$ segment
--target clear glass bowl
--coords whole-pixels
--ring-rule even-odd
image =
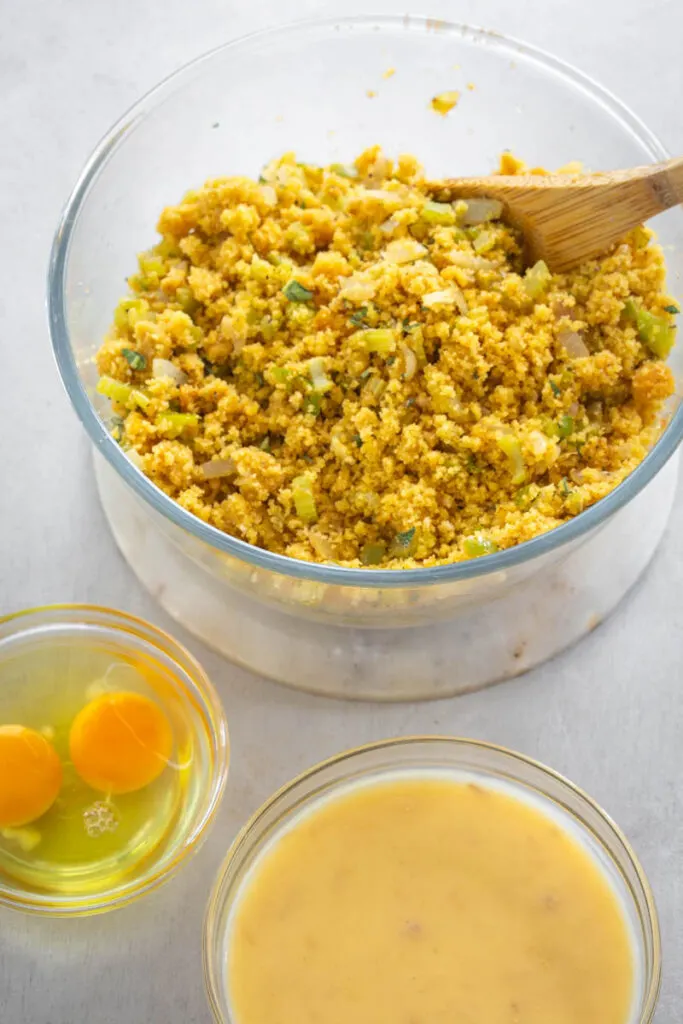
[[[520,754],[479,741],[446,737],[416,737],[387,740],[343,753],[312,768],[284,787],[259,809],[236,838],[219,871],[208,905],[204,931],[204,970],[206,989],[215,1020],[221,1024],[238,1024],[231,1011],[226,972],[230,940],[231,915],[247,877],[264,848],[276,841],[279,834],[321,799],[363,780],[398,774],[443,773],[502,789],[536,806],[575,838],[596,861],[613,887],[631,934],[634,954],[635,976],[633,1007],[626,1024],[648,1024],[653,1018],[660,988],[661,962],[660,939],[656,908],[649,884],[624,834],[589,796],[552,770]]]
[[[29,688],[38,664],[50,663],[68,670],[94,651],[121,669],[132,659],[143,669],[146,665],[154,680],[153,697],[163,708],[173,728],[176,748],[191,751],[191,762],[167,829],[156,845],[113,884],[101,886],[85,878],[77,884],[62,885],[53,890],[0,870],[0,904],[16,909],[59,917],[88,915],[118,908],[145,895],[171,877],[200,847],[215,816],[227,781],[229,750],[227,722],[217,694],[196,660],[171,637],[141,620],[115,610],[85,605],[56,605],[19,612],[0,618],[0,723],[10,716],[20,694]],[[35,719],[20,722],[35,729],[41,726],[41,706],[35,706]],[[61,683],[55,678],[50,684],[52,690]],[[69,680],[61,680],[66,692]]]
[[[513,549],[464,563],[398,572],[309,564],[257,549],[200,521],[164,495],[132,465],[104,427],[109,403],[95,393],[97,374],[93,359],[139,251],[151,245],[159,210],[210,176],[257,173],[266,160],[291,148],[310,162],[347,161],[369,144],[379,142],[389,154],[417,153],[431,175],[481,173],[493,168],[501,151],[508,147],[532,163],[554,167],[578,158],[593,169],[626,167],[666,157],[664,148],[636,117],[596,84],[554,58],[493,33],[416,18],[367,17],[300,24],[256,34],[221,47],[182,69],[146,96],[108,133],[89,161],[68,203],[54,241],[49,276],[49,321],[55,352],[65,386],[96,450],[99,491],[116,539],[134,571],[175,617],[217,649],[258,672],[315,692],[387,699],[440,696],[509,676],[561,649],[606,614],[643,569],[657,544],[672,500],[674,470],[617,531],[606,530],[589,555],[580,552],[637,497],[671,457],[683,435],[683,408],[676,406],[666,431],[640,467],[614,492],[570,522]],[[666,249],[674,292],[681,270],[681,213],[673,210],[656,225]],[[539,631],[548,638],[539,644],[527,636],[533,608],[541,606],[565,625]],[[463,91],[459,105],[444,119],[430,109],[430,96],[452,87]],[[551,596],[563,585],[559,563],[565,563],[579,596],[560,605]],[[631,538],[625,568],[620,558],[627,524]],[[676,372],[683,366],[683,345],[670,356]],[[486,639],[501,634],[500,653]],[[520,628],[511,631],[507,607]],[[440,661],[424,653],[441,649]]]

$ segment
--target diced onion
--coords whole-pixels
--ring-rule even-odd
[[[179,386],[183,384],[188,380],[187,376],[182,370],[169,360],[158,358],[154,358],[152,364],[152,373],[154,378],[168,378],[172,380]]]
[[[233,475],[236,471],[235,462],[230,458],[224,459],[215,459],[205,463],[200,466],[200,471],[205,479],[215,479],[226,476]]]
[[[340,297],[355,303],[360,303],[371,300],[375,295],[377,287],[377,283],[364,278],[359,275],[354,275],[343,280],[340,286],[339,293]]]
[[[390,217],[380,225],[380,229],[383,233],[388,235],[392,234],[394,230],[399,227],[399,223],[394,217]]]
[[[462,218],[462,223],[467,226],[474,226],[500,217],[503,210],[503,204],[497,200],[485,198],[474,198],[466,200],[467,208]]]
[[[422,304],[428,308],[432,308],[441,305],[456,305],[462,315],[466,315],[468,311],[467,303],[461,290],[454,286],[450,288],[429,293],[422,297]]]
[[[310,536],[310,541],[312,546],[321,558],[329,560],[334,560],[335,556],[335,551],[329,538],[315,531],[311,531]]]
[[[570,330],[564,330],[558,333],[558,342],[571,358],[581,358],[589,356],[590,352],[584,341],[582,336],[577,332]]]
[[[411,380],[417,371],[417,358],[414,352],[408,347],[404,345],[401,349],[405,366],[405,371],[404,376],[405,380]]]
[[[449,260],[451,265],[463,269],[479,270],[494,269],[496,266],[495,262],[478,255],[463,251],[452,251],[449,255]]]
[[[275,188],[271,185],[267,184],[260,186],[260,192],[265,202],[271,207],[275,207],[277,204],[277,194]]]
[[[406,238],[402,239],[398,239],[389,243],[384,250],[384,259],[388,262],[397,264],[401,264],[415,261],[427,252],[426,247],[414,239]]]

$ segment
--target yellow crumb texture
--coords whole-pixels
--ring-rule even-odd
[[[436,202],[428,192],[417,159],[403,155],[394,163],[373,146],[348,165],[306,166],[289,153],[266,166],[257,182],[243,176],[212,180],[163,211],[159,221],[160,243],[143,255],[98,356],[99,390],[112,399],[112,432],[139,468],[172,499],[205,522],[254,545],[298,559],[395,569],[449,563],[511,547],[560,525],[609,493],[641,462],[663,427],[675,382],[661,354],[673,338],[674,300],[666,293],[664,258],[650,231],[639,227],[607,254],[569,273],[551,274],[543,264],[524,268],[521,237],[491,201]],[[526,170],[522,162],[504,153],[499,170],[509,175]]]
[[[433,110],[443,116],[447,115],[457,104],[460,98],[460,93],[457,91],[446,91],[433,97],[431,101],[431,106]]]

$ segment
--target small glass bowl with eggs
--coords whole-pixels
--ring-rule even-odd
[[[61,605],[28,610],[0,618],[0,905],[59,916],[91,914],[122,906],[163,883],[200,846],[215,815],[227,779],[229,748],[227,724],[219,699],[202,669],[188,652],[160,630],[120,611],[84,605]]]

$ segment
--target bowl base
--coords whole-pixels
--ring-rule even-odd
[[[154,529],[143,506],[102,458],[95,459],[97,481],[103,507],[118,546],[138,578],[171,616],[219,653],[258,674],[305,691],[332,697],[385,701],[436,699],[474,690],[519,675],[555,655],[595,628],[615,607],[644,571],[662,538],[673,505],[678,474],[678,458],[676,454],[644,490],[563,559],[538,572],[512,590],[487,602],[458,609],[447,621],[421,626],[369,629],[304,620],[254,600],[245,593],[217,582],[208,572],[198,576],[196,565],[159,529]]]

